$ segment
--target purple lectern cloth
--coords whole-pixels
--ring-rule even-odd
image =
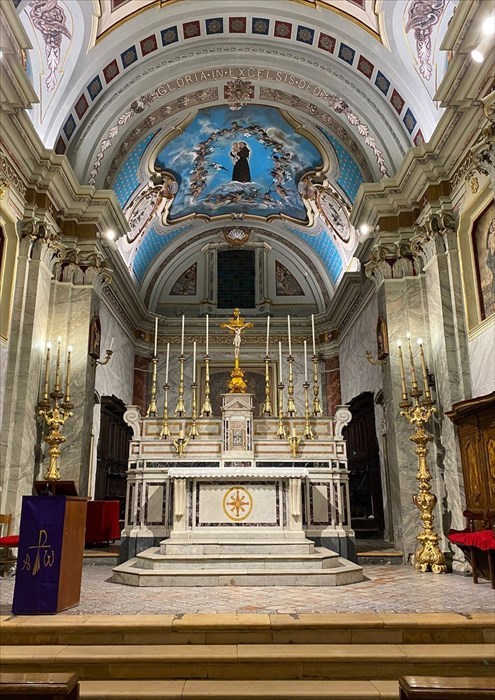
[[[13,614],[39,614],[55,613],[57,608],[66,500],[66,496],[24,496],[22,504],[18,558],[13,601]]]

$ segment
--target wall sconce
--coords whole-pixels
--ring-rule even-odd
[[[387,358],[381,359],[379,359],[375,358],[369,350],[366,351],[366,356],[369,363],[373,365],[379,365],[383,366],[387,364]]]

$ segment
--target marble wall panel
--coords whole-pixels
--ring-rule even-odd
[[[98,365],[96,369],[95,389],[100,396],[115,396],[121,400],[127,405],[133,403],[134,363],[135,343],[130,333],[115,316],[113,311],[106,304],[102,303],[100,309],[100,318],[102,334],[101,349],[102,360],[104,359],[106,350],[110,347],[112,337],[114,338],[113,353],[107,365]]]
[[[2,423],[2,419],[5,396],[5,389],[7,368],[8,352],[7,342],[0,338],[0,427]]]
[[[491,323],[480,332],[472,335],[469,340],[469,359],[471,375],[472,389],[472,396],[477,397],[485,395],[495,391],[495,318],[493,318]]]

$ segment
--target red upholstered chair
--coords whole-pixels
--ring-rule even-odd
[[[473,572],[473,582],[478,584],[478,574],[480,570],[491,583],[491,587],[495,589],[495,511],[477,512],[467,510],[463,513],[469,523],[464,531],[449,530],[448,540],[460,547],[470,559]],[[486,573],[484,565],[488,559],[488,572]]]
[[[3,575],[14,568],[17,560],[10,549],[18,547],[19,541],[19,535],[11,535],[12,525],[12,514],[0,514],[0,527],[5,527],[6,531],[5,535],[0,537],[0,575]]]

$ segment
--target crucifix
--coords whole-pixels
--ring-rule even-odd
[[[238,307],[233,310],[233,317],[231,317],[229,323],[222,323],[219,327],[228,329],[233,334],[234,358],[234,368],[231,372],[231,379],[228,385],[231,393],[245,393],[247,385],[243,378],[244,374],[239,365],[239,354],[242,337],[241,336],[242,331],[248,328],[253,328],[252,322],[244,322],[244,320],[240,315],[240,311]]]

